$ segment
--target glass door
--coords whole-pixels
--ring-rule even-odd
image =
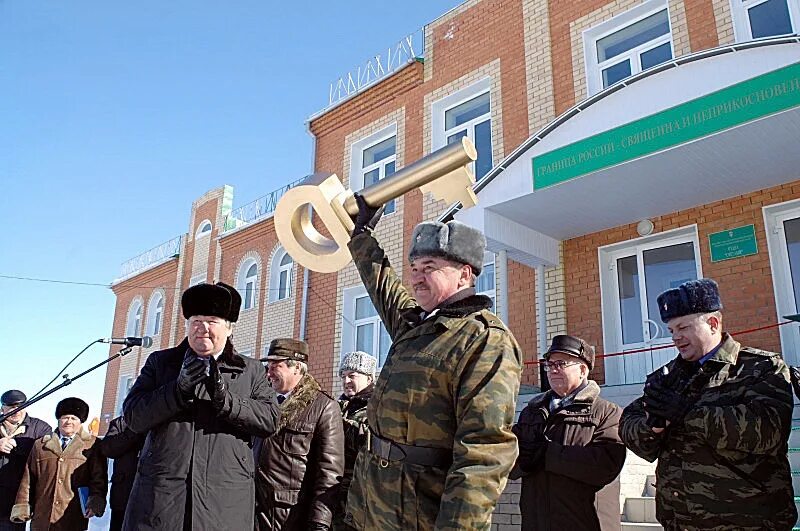
[[[777,313],[777,321],[784,321],[783,316],[800,313],[798,306],[800,299],[800,207],[796,201],[791,203],[765,208],[765,218]],[[779,327],[780,332],[783,357],[788,364],[793,365],[800,364],[800,326],[793,324]]]

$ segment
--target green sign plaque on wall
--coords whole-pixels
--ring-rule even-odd
[[[755,226],[752,224],[745,226],[739,227],[732,229],[709,234],[709,241],[711,261],[715,262],[757,254],[758,250],[755,232]]]

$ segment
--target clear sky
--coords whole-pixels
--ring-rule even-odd
[[[462,2],[456,0],[387,2],[349,1],[330,2],[245,0],[229,2],[190,0],[124,2],[39,0],[0,0],[0,293],[0,392],[16,387],[31,395],[49,381],[73,356],[94,339],[110,336],[116,298],[108,287],[19,280],[6,277],[24,277],[106,285],[119,275],[121,262],[188,230],[190,203],[208,190],[227,184],[234,186],[234,207],[243,205],[311,171],[311,142],[304,121],[327,104],[329,83]],[[67,396],[80,396],[89,402],[92,416],[98,416],[106,370],[100,369],[31,407],[29,412],[52,423],[56,402]],[[108,345],[95,345],[66,372],[73,376],[108,356]]]

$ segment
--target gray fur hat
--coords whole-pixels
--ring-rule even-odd
[[[339,369],[340,377],[343,372],[350,371],[358,372],[370,376],[374,378],[377,369],[378,361],[376,357],[363,351],[355,351],[345,354],[342,358]]]
[[[439,256],[460,263],[470,265],[475,275],[479,275],[482,269],[486,244],[486,238],[479,230],[454,220],[445,224],[440,222],[424,222],[419,224],[414,228],[408,258],[410,262],[421,256]]]

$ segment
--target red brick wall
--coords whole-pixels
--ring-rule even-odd
[[[534,270],[524,265],[509,259],[508,264],[508,311],[509,315],[507,325],[514,335],[521,347],[525,361],[535,361],[537,357],[537,321],[535,293],[536,274]],[[528,365],[524,368],[522,383],[535,385],[539,385],[538,370],[538,365]]]
[[[652,219],[656,233],[697,224],[703,275],[718,281],[724,306],[724,329],[731,332],[772,324],[776,322],[776,309],[762,207],[800,197],[800,180],[789,184],[716,202]],[[597,345],[597,354],[603,353],[603,341],[598,258],[598,247],[638,238],[635,224],[631,224],[564,241],[565,284],[568,328],[570,333],[583,337],[591,344]],[[755,224],[759,252],[755,255],[712,263],[708,243],[708,234],[749,224]],[[776,328],[746,334],[739,338],[745,345],[780,352],[780,337]],[[602,364],[598,363],[594,373],[599,382],[604,382]]]
[[[713,10],[713,4],[712,0],[692,0],[684,3],[689,34],[690,48],[695,51],[713,48],[719,45],[715,16]]]

